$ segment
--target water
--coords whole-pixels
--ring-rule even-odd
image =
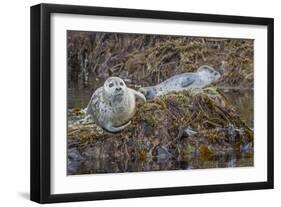
[[[139,160],[117,159],[94,159],[81,161],[71,161],[68,170],[69,175],[89,174],[102,173],[111,173],[134,172],[156,171],[171,170],[179,170],[202,169],[218,168],[241,167],[246,167],[253,166],[253,152],[241,153],[234,152],[226,154],[217,156],[213,156],[207,159],[203,159],[199,156],[192,156],[188,158],[181,160],[175,160],[161,161],[154,159],[143,161]]]
[[[89,86],[85,88],[79,87],[77,86],[68,88],[68,96],[67,94],[68,101],[67,99],[68,105],[68,109],[75,108],[85,108],[87,105],[91,97],[95,90],[95,88],[97,88],[102,85],[97,83],[96,82],[97,86],[95,85]]]
[[[240,116],[240,117],[250,128],[254,128],[254,122],[253,124],[254,118],[254,95],[253,90],[226,90],[228,91],[224,91],[224,93],[226,96],[229,102],[230,103],[234,106]]]

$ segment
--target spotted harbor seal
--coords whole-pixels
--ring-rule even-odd
[[[154,86],[146,87],[142,87],[138,90],[144,94],[147,99],[152,99],[159,96],[163,95],[171,91],[179,91],[189,89],[199,88],[203,88],[210,84],[211,83],[218,80],[221,76],[220,73],[211,67],[207,65],[203,65],[195,72],[189,72],[176,75],[175,75],[159,84]]]
[[[96,124],[100,126],[107,131],[112,132],[117,132],[122,130],[130,124],[130,120],[135,113],[136,109],[136,98],[146,102],[145,96],[141,93],[127,87],[125,83],[121,78],[117,77],[109,77],[105,82],[103,86],[97,89],[93,94],[89,103],[87,107],[86,114],[91,115],[94,120]]]

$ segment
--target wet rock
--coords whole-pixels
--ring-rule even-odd
[[[73,147],[69,149],[68,148],[67,159],[68,160],[67,163],[68,167],[67,168],[67,174],[72,174],[76,172],[80,168],[81,162],[84,158],[82,157],[77,149],[78,148]]]
[[[251,143],[246,143],[248,144],[240,145],[240,152],[249,152],[253,150],[253,144]]]
[[[76,150],[78,149],[74,147],[67,150],[67,152],[68,160],[75,161],[79,161],[83,159],[78,150]]]
[[[196,134],[197,132],[192,129],[191,127],[186,127],[188,128],[179,128],[179,131],[176,139],[187,138],[191,136]]]
[[[166,147],[162,146],[160,146],[157,150],[157,157],[156,155],[157,159],[157,162],[162,163],[160,162],[165,162],[172,158],[172,154],[170,153]]]

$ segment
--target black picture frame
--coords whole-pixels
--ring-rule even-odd
[[[30,199],[35,202],[44,203],[80,201],[110,199],[173,195],[203,193],[233,191],[251,190],[260,189],[272,189],[274,185],[274,149],[273,145],[274,119],[274,87],[273,54],[274,50],[273,46],[274,42],[274,20],[271,18],[219,15],[207,14],[143,10],[79,6],[47,4],[40,4],[31,7],[31,40],[31,55],[30,59],[31,63],[31,150],[30,154],[31,158],[30,191]],[[91,192],[68,194],[50,194],[51,169],[50,156],[51,143],[50,142],[51,116],[50,111],[51,89],[50,80],[51,76],[50,71],[50,31],[51,33],[50,16],[53,13],[61,13],[91,15],[142,18],[172,20],[192,21],[197,22],[242,24],[267,26],[267,41],[268,46],[267,51],[267,55],[268,63],[267,68],[268,80],[267,89],[268,95],[267,100],[268,106],[267,110],[268,114],[267,124],[268,128],[267,137],[267,181],[263,182],[255,182],[231,184],[208,185],[198,186],[144,189],[98,192]]]

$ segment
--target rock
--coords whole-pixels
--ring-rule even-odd
[[[81,162],[81,161],[85,159],[82,157],[77,149],[78,148],[73,147],[67,150],[68,151],[67,156],[68,160],[67,165],[68,166],[67,169],[67,174],[72,174],[76,172],[80,168]]]
[[[157,151],[157,157],[156,155],[157,159],[157,162],[165,162],[172,158],[172,154],[170,153],[166,147],[162,146],[158,148]]]
[[[67,153],[68,159],[72,161],[79,161],[83,159],[83,157],[82,157],[77,149],[77,148],[74,147],[69,149],[68,148]]]
[[[197,132],[192,129],[191,127],[186,127],[188,128],[179,128],[179,131],[176,139],[180,139],[184,137],[188,138],[188,137],[196,134]]]

